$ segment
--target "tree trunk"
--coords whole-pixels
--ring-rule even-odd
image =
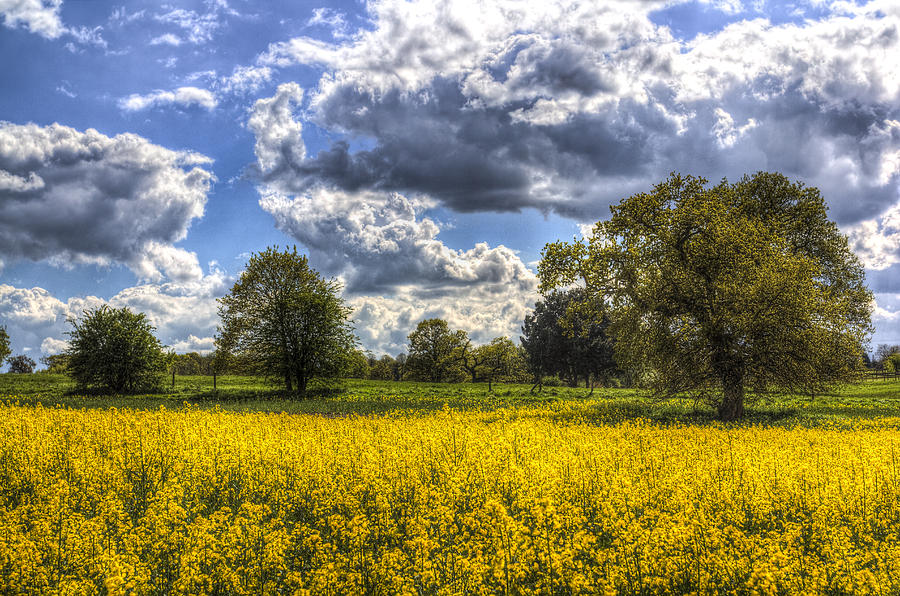
[[[292,392],[293,390],[292,380],[291,375],[289,370],[285,370],[284,375],[284,379],[286,387],[287,392]]]
[[[721,421],[732,421],[740,419],[744,416],[744,389],[742,380],[735,375],[729,375],[723,381],[723,397],[721,402],[718,407],[718,416]]]

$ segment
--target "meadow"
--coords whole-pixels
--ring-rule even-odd
[[[536,396],[521,386],[444,385],[355,381],[323,389],[307,400],[292,400],[252,378],[220,377],[215,393],[208,377],[177,378],[174,391],[148,396],[78,396],[64,376],[0,374],[0,592],[16,594],[664,594],[671,593],[814,594],[899,593],[900,582],[900,382],[870,381],[817,397],[787,396],[755,404],[742,424],[718,424],[711,409],[684,399],[650,403],[631,390],[551,388]]]

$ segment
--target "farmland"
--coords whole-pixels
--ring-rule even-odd
[[[251,378],[221,377],[215,394],[207,377],[179,377],[171,393],[134,397],[76,396],[64,378],[50,375],[0,375],[3,414],[0,420],[0,590],[5,593],[216,594],[305,593],[441,594],[550,593],[894,593],[900,591],[900,382],[872,381],[813,398],[790,396],[755,404],[742,424],[715,423],[713,410],[687,400],[648,402],[631,390],[550,388],[536,396],[525,386],[501,386],[490,395],[483,386],[347,381],[342,388],[323,389],[306,401],[291,400]]]

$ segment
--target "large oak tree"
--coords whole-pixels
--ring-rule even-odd
[[[715,405],[722,420],[742,418],[748,388],[755,394],[771,389],[814,393],[854,376],[861,365],[861,349],[871,332],[871,295],[864,282],[863,267],[828,214],[820,192],[774,173],[759,173],[735,183],[724,181],[710,188],[702,178],[674,174],[650,192],[633,195],[612,208],[612,219],[597,223],[589,239],[546,245],[538,270],[544,292],[580,281],[591,295],[604,297],[611,321],[610,332],[616,342],[617,362],[633,370],[645,370],[648,385],[660,396],[690,393]]]

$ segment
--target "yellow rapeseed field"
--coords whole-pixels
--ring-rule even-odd
[[[572,405],[533,406],[493,412],[396,413],[378,417],[231,413],[190,409],[147,411],[79,410],[5,404],[0,417],[0,592],[39,594],[405,594],[900,593],[900,433],[897,419],[839,424],[824,428],[793,428],[657,425],[641,421],[599,424]]]

